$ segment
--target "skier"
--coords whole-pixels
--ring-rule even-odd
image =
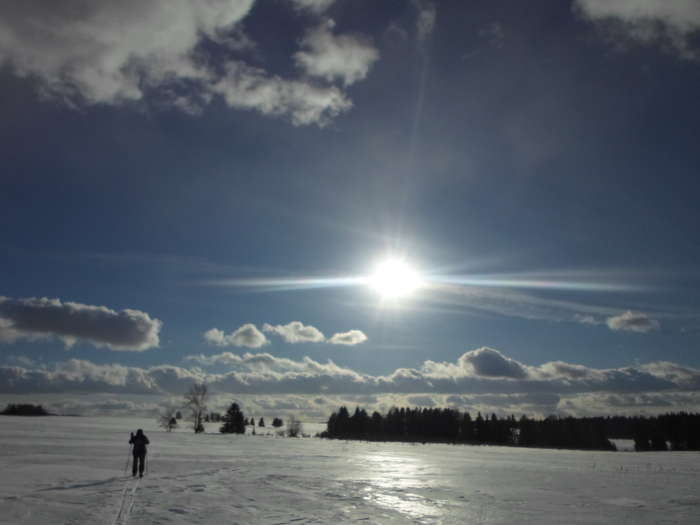
[[[133,452],[132,475],[135,477],[137,473],[137,464],[138,466],[139,477],[143,477],[143,475],[147,450],[146,446],[150,443],[147,437],[143,433],[142,429],[138,429],[135,435],[132,432],[129,443],[133,445],[132,454]]]

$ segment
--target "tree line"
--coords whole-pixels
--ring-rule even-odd
[[[243,413],[237,403],[232,403],[228,408],[225,414],[209,410],[208,406],[210,394],[207,385],[203,383],[195,383],[185,392],[183,401],[184,409],[189,413],[186,417],[189,421],[195,433],[201,433],[205,431],[205,423],[222,423],[219,429],[220,433],[245,433],[245,426],[252,426],[255,435],[256,421],[254,417],[247,418]],[[170,403],[160,408],[157,418],[158,425],[169,432],[179,427],[179,421],[183,419],[182,411],[177,406]],[[301,433],[302,427],[299,421],[291,417],[287,426],[287,434],[294,438]],[[276,416],[272,421],[272,427],[277,428],[284,426],[284,421]],[[266,427],[265,419],[261,416],[257,422],[257,427]]]
[[[24,404],[8,404],[4,410],[0,414],[1,415],[37,416],[47,416],[52,414],[45,409],[42,405]]]
[[[514,415],[499,418],[496,414],[483,415],[479,412],[474,418],[468,413],[449,408],[392,408],[385,415],[375,411],[371,416],[362,408],[357,407],[352,415],[344,405],[329,417],[326,430],[320,436],[330,438],[387,441],[436,442],[599,450],[616,450],[611,438],[635,439],[636,450],[698,450],[698,440],[700,436],[700,414],[679,413],[648,417],[568,417],[551,416],[541,419],[523,417],[516,419]]]

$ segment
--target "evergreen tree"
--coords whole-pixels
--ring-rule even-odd
[[[668,450],[668,446],[664,437],[660,432],[656,432],[653,436],[651,440],[651,449],[655,451],[664,451]]]
[[[474,439],[474,432],[473,423],[470,415],[467,411],[463,417],[460,423],[460,428],[459,432],[460,440],[464,442],[472,442]]]
[[[487,432],[486,427],[486,422],[480,412],[478,412],[477,417],[474,423],[474,428],[475,440],[479,443],[486,443]]]
[[[537,444],[537,436],[536,431],[537,423],[529,419],[524,414],[519,421],[519,431],[517,444],[521,446],[532,446]]]
[[[587,417],[580,418],[551,415],[542,420],[531,419],[524,415],[518,420],[513,416],[498,418],[495,414],[485,417],[479,412],[474,421],[468,413],[461,414],[458,410],[446,408],[391,408],[385,416],[375,411],[370,418],[364,409],[357,407],[351,417],[346,407],[342,407],[329,417],[326,430],[321,437],[354,439],[437,442],[460,442],[594,450],[617,450],[610,438],[629,439],[634,438],[636,450],[669,450],[668,442],[672,450],[698,450],[700,446],[700,414],[677,413],[646,418],[641,416]]]
[[[236,433],[241,434],[245,433],[245,424],[246,420],[237,403],[232,403],[223,418],[224,423],[220,429],[220,433]]]

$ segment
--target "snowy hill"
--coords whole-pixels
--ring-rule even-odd
[[[700,471],[700,453],[630,453],[535,450],[489,447],[352,442],[218,434],[213,424],[201,436],[182,430],[169,434],[156,428],[155,421],[140,419],[61,417],[49,418],[4,417],[0,429],[0,495],[2,524],[199,524],[368,523],[444,523],[495,524],[518,523],[556,524],[569,523],[697,523],[700,501],[696,486]],[[150,439],[147,474],[141,481],[125,474],[129,432],[142,427]]]

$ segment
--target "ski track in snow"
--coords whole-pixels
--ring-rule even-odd
[[[3,418],[0,434],[0,524],[130,525],[239,524],[289,525],[338,523],[385,524],[571,524],[695,524],[700,508],[697,480],[700,475],[700,453],[618,453],[390,443],[375,443],[221,435],[212,424],[208,434],[195,435],[186,429],[169,434],[155,429],[153,421],[110,418]],[[144,479],[123,475],[129,432],[142,427],[151,440]]]
[[[141,478],[134,478],[130,484],[128,480],[125,484],[120,501],[119,509],[111,525],[126,525],[129,519],[136,495],[139,484]]]

